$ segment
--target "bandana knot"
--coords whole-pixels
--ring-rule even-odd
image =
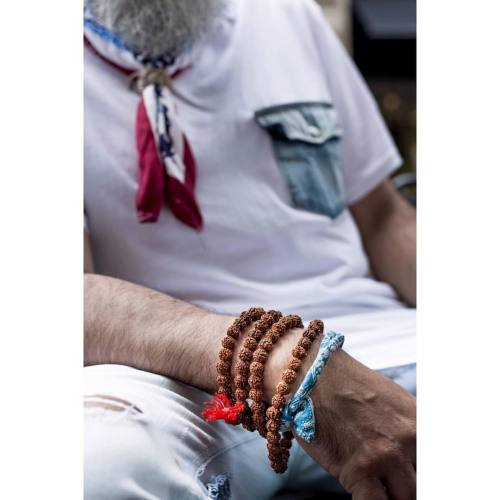
[[[148,85],[157,85],[161,87],[166,87],[171,90],[172,86],[171,78],[164,69],[148,65],[146,67],[129,74],[129,88],[140,94],[142,94],[145,89]]]

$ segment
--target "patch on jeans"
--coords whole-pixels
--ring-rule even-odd
[[[206,484],[208,494],[208,498],[218,500],[230,500],[231,496],[230,487],[230,474],[221,474],[216,476],[212,476]]]

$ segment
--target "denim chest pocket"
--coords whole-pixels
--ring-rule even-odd
[[[307,102],[303,103],[293,103],[265,108],[257,111],[254,116],[258,124],[269,132],[278,164],[284,175],[290,190],[292,202],[295,207],[326,215],[334,218],[340,214],[345,206],[345,191],[340,150],[342,131],[338,114],[333,105],[326,102]]]

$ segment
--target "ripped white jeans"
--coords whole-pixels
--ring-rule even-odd
[[[200,415],[203,403],[211,397],[204,392],[168,378],[120,365],[102,365],[84,368],[85,394],[85,500],[176,499],[268,499],[284,488],[295,490],[320,490],[326,492],[342,492],[338,483],[317,465],[294,441],[288,471],[282,475],[275,474],[268,464],[265,440],[256,434],[219,422],[208,424]]]

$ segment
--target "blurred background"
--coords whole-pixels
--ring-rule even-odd
[[[400,183],[408,182],[416,172],[416,0],[317,0],[331,25],[338,34],[366,80],[377,100],[380,108],[403,157],[404,164],[396,174]],[[410,180],[409,189],[414,189]]]

